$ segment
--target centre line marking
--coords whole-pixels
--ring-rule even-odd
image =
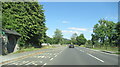
[[[88,53],[87,52],[88,55],[102,62],[104,62],[104,61]]]

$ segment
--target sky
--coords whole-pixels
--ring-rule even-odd
[[[70,39],[72,35],[72,34],[77,33],[78,35],[83,34],[84,34],[84,35],[87,40],[91,39],[91,34],[93,33],[93,29],[94,25],[98,23],[98,20],[103,19],[103,18],[110,21],[114,21],[116,23],[118,20],[118,3],[116,2],[40,2],[41,5],[43,5],[43,9],[45,10],[44,15],[45,13],[46,22],[45,22],[48,29],[46,33],[47,33],[48,36],[53,37],[54,33],[54,32],[56,29],[60,29],[62,32],[64,38]]]

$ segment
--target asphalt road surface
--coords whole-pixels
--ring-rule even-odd
[[[69,48],[67,47],[69,46],[60,46],[62,47],[48,49],[40,50],[36,51],[35,53],[31,52],[32,53],[25,56],[12,60],[11,60],[7,62],[3,62],[3,65],[43,65],[41,66],[50,65],[118,65],[118,56],[116,55],[105,53],[95,50],[93,50],[81,47]]]

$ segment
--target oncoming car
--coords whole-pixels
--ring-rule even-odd
[[[69,47],[70,48],[74,48],[74,45],[70,44]]]

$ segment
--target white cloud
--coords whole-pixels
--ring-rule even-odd
[[[88,31],[91,33],[93,33],[93,31]]]
[[[70,23],[67,21],[62,21],[63,25],[64,24]]]
[[[116,16],[106,16],[105,19],[113,19],[117,20],[119,18]]]
[[[108,17],[105,17],[105,19],[108,19]]]
[[[85,28],[78,28],[72,27],[67,29],[76,30],[83,31],[87,31],[87,29]]]
[[[62,32],[65,33],[73,33],[71,34],[76,33],[78,34],[82,32],[74,31],[63,30]]]

